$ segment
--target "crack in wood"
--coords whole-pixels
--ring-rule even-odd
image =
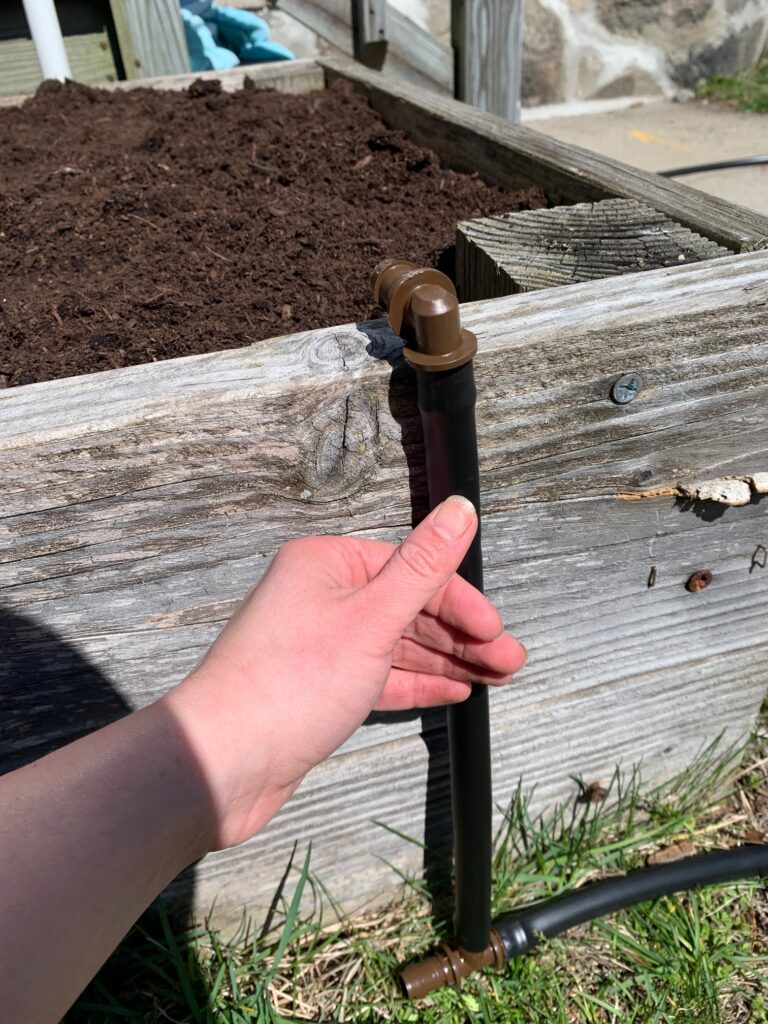
[[[619,492],[614,496],[620,500],[638,501],[673,496],[691,501],[708,502],[735,507],[742,507],[758,501],[761,495],[768,492],[768,472],[763,472],[748,476],[722,477],[691,484],[666,485],[639,492]]]

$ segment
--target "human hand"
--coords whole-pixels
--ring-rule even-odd
[[[501,685],[523,666],[526,651],[504,631],[500,616],[489,600],[455,574],[475,534],[478,522],[472,505],[463,498],[449,498],[423,521],[401,545],[341,537],[309,537],[283,545],[261,582],[252,589],[198,668],[166,700],[186,731],[210,788],[218,820],[217,846],[235,845],[250,837],[272,816],[311,768],[325,759],[360,726],[372,709],[397,710],[458,702],[469,696],[471,681]]]

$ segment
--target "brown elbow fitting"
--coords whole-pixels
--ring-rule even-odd
[[[409,999],[418,999],[443,986],[451,986],[459,989],[463,978],[475,971],[488,966],[501,968],[506,959],[503,941],[495,929],[490,932],[489,943],[486,949],[478,953],[474,953],[442,943],[431,956],[409,965],[400,972],[399,979],[402,993]]]
[[[461,327],[458,300],[454,285],[448,277],[439,271],[402,260],[388,260],[379,264],[373,271],[372,282],[375,301],[386,309],[392,330],[406,341],[405,356],[410,365],[417,369],[432,371],[446,370],[461,366],[471,361],[477,350],[477,341],[474,335]]]

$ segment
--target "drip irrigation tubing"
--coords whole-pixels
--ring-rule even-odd
[[[467,700],[447,707],[447,715],[454,843],[455,901],[455,924],[457,940],[464,949],[477,952],[487,948],[491,920],[492,803],[490,733],[488,687],[474,682]],[[451,494],[460,494],[471,501],[480,515],[479,476],[475,418],[476,391],[472,361],[464,365],[441,373],[417,370],[417,399],[424,435],[429,504],[432,509]],[[482,593],[483,587],[480,526],[458,573]]]
[[[453,283],[443,273],[402,260],[387,260],[377,266],[373,274],[374,299],[386,307],[392,329],[405,340],[404,357],[416,374],[417,400],[423,431],[429,506],[434,508],[450,495],[460,495],[471,501],[478,515],[478,529],[457,573],[482,593],[483,581],[480,517],[479,466],[475,419],[476,391],[473,366],[477,345],[475,336],[461,328],[458,299]],[[473,683],[467,700],[447,708],[454,855],[455,925],[457,941],[465,951],[478,954],[487,949],[491,923],[492,808],[491,754],[488,686]]]
[[[675,177],[704,172],[768,164],[768,154],[742,157],[666,170],[656,172],[661,176],[668,177]]]
[[[458,987],[464,976],[489,965],[499,968],[509,959],[530,953],[541,939],[554,937],[574,927],[636,904],[705,885],[735,881],[768,874],[768,845],[751,845],[704,854],[606,879],[548,900],[507,913],[491,922],[492,790],[488,687],[474,683],[468,700],[447,708],[454,843],[455,942],[441,944],[433,954],[402,969],[399,980],[404,996],[418,999],[444,984]],[[473,366],[477,345],[475,336],[461,328],[458,301],[453,283],[440,272],[401,260],[388,260],[378,265],[373,273],[374,299],[386,308],[392,329],[405,340],[404,358],[415,372],[418,404],[423,430],[429,505],[433,508],[453,493],[466,497],[480,514],[479,464],[475,420],[476,391]],[[458,572],[479,590],[484,589],[480,527]],[[667,176],[707,169],[713,164],[666,172]],[[744,158],[752,162],[768,162],[768,158]]]
[[[503,915],[494,924],[502,939],[507,959],[528,954],[541,938],[552,938],[574,927],[636,904],[705,885],[720,884],[768,874],[768,845],[749,845],[728,850],[702,854],[665,865],[646,867],[620,877],[610,878],[533,906]]]

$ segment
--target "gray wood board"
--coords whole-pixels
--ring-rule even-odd
[[[730,741],[748,731],[766,687],[768,570],[750,569],[752,551],[768,539],[764,501],[734,509],[638,495],[689,480],[767,470],[768,428],[764,413],[768,383],[768,254],[755,253],[463,306],[463,322],[479,336],[477,367],[487,591],[530,651],[530,663],[513,686],[492,693],[497,802],[507,803],[517,778],[538,786],[536,807],[573,794],[572,773],[605,780],[615,764],[644,760],[650,781],[671,774],[723,729]],[[312,532],[399,538],[424,504],[423,462],[410,372],[389,367],[400,346],[381,322],[320,330],[231,350],[0,392],[0,455],[5,493],[0,518],[0,692],[5,766],[154,698],[190,670],[283,539]],[[430,829],[447,827],[444,756],[427,757],[418,715],[372,720],[307,782],[267,831],[246,847],[211,857],[198,870],[197,909],[205,913],[215,895],[221,921],[268,904],[294,839],[313,839],[316,870],[341,900],[353,904],[387,896],[397,880],[380,858],[417,871],[421,852],[370,822],[377,819],[416,837],[424,835],[426,778],[430,775]],[[607,401],[610,382],[628,367],[642,371],[647,383],[635,403],[622,409]],[[714,571],[714,583],[699,595],[685,591],[686,577],[701,567]],[[646,587],[651,564],[657,567],[656,587]]]
[[[486,217],[459,223],[456,234],[456,284],[461,299],[480,300],[644,270],[650,270],[730,255],[730,250],[691,231],[643,203],[628,199],[610,199],[594,203],[586,203]]]
[[[109,46],[108,32],[104,31],[65,36],[64,41],[73,80],[93,86],[107,87],[117,76],[115,61]],[[31,39],[0,40],[0,99],[5,100],[5,94],[22,94],[33,93],[43,80],[35,46]]]
[[[159,76],[188,72],[190,67],[189,57],[178,0],[110,0],[121,45],[127,51],[126,72],[132,78],[138,73],[142,76]]]
[[[534,131],[437,94],[405,85],[341,58],[325,58],[320,61],[331,79],[341,77],[353,82],[391,126],[400,128],[421,144],[432,147],[449,167],[478,172],[486,179],[510,189],[539,184],[557,203],[591,201],[615,197],[633,198],[652,206],[681,224],[737,252],[768,246],[768,217],[671,180],[572,145],[563,144]]]
[[[325,88],[325,76],[323,70],[314,60],[302,60],[243,66],[221,71],[191,72],[116,83],[115,89],[152,88],[174,90],[182,90],[198,79],[221,81],[223,91],[233,92],[249,86],[261,89],[270,89],[290,93],[302,93]]]
[[[224,92],[234,92],[246,87],[275,90],[288,93],[302,93],[325,89],[325,71],[313,60],[306,59],[288,62],[271,63],[266,65],[243,66],[221,71],[192,72],[116,82],[104,87],[116,90],[128,90],[140,88],[151,88],[173,90],[183,90],[199,79],[220,81]],[[17,106],[28,98],[25,94],[5,97],[0,96],[0,106]]]
[[[235,928],[240,922],[244,902],[257,917],[262,916],[289,860],[294,842],[300,844],[288,893],[293,888],[308,840],[312,842],[312,870],[348,914],[367,909],[393,896],[403,875],[417,876],[422,870],[423,854],[415,845],[397,837],[390,829],[423,842],[425,831],[424,793],[429,784],[429,833],[442,843],[447,826],[449,793],[445,750],[431,743],[431,757],[422,738],[413,736],[360,753],[334,758],[309,775],[294,798],[259,836],[239,848],[209,856],[198,874],[194,905],[205,914],[216,900],[217,921]],[[751,719],[761,691],[755,680],[762,675],[764,691],[766,646],[726,656],[627,682],[618,694],[613,688],[572,699],[520,708],[504,725],[496,712],[492,721],[495,828],[499,830],[522,775],[526,792],[532,791],[531,812],[562,803],[573,804],[581,792],[571,775],[608,785],[622,752],[630,748],[646,785],[676,776],[701,752],[701,737],[724,730],[719,748],[723,754],[740,733],[736,722]],[[718,688],[713,682],[727,678],[729,686]]]
[[[456,82],[455,97],[482,110],[496,114],[511,122],[519,122],[521,103],[523,17],[522,0],[451,0],[451,34],[455,56]]]
[[[387,81],[394,78],[408,85],[448,93],[453,92],[453,54],[451,48],[442,43],[423,28],[396,8],[386,4],[387,40],[388,44],[383,67]],[[352,56],[353,50],[351,7],[349,0],[276,0],[276,6],[309,28],[343,53]]]

